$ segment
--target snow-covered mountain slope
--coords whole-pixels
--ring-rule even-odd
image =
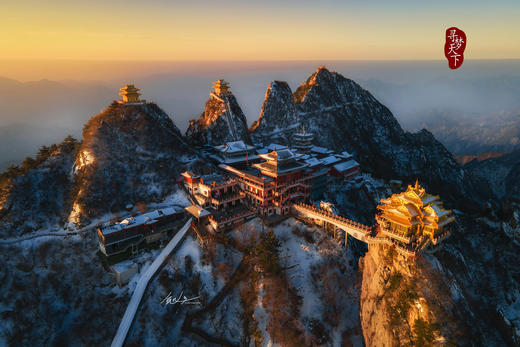
[[[241,140],[247,143],[251,143],[245,116],[240,107],[237,100],[233,94],[229,93],[224,95],[217,96],[211,95],[209,99],[206,103],[204,111],[198,119],[190,121],[186,134],[187,139],[190,143],[198,145],[220,145],[228,142]]]
[[[93,217],[104,213],[123,210],[127,204],[145,203],[158,201],[176,189],[176,180],[188,161],[196,156],[185,142],[180,132],[171,119],[160,107],[152,103],[137,105],[115,103],[88,121],[83,130],[83,142],[75,162],[75,197],[70,218],[70,222],[81,222],[82,217]]]
[[[278,143],[282,142],[286,144],[290,143],[293,134],[297,129],[299,125],[299,119],[291,90],[287,82],[281,81],[274,81],[269,84],[261,110],[259,119],[254,122],[250,128],[255,143],[262,143],[266,144],[274,142]]]
[[[4,237],[12,235],[18,235],[40,229],[51,228],[65,220],[71,209],[71,191],[73,182],[72,175],[72,168],[79,143],[70,136],[57,146],[43,147],[35,159],[27,158],[20,167],[13,167],[0,176],[0,234]]]

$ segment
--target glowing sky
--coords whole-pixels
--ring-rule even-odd
[[[81,1],[1,0],[0,5],[0,59],[75,59],[98,60],[245,60],[394,59],[443,59],[444,30],[455,25],[466,32],[468,40],[465,56],[470,59],[491,59],[520,58],[520,0],[485,1],[398,1],[381,0],[359,1],[336,0],[322,1],[266,0],[262,1],[242,0],[233,1],[221,0],[188,1],[162,0],[139,1],[99,0]]]

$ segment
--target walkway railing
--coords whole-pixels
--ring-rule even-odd
[[[337,215],[322,209],[318,209],[311,205],[300,203],[296,204],[293,204],[294,208],[298,210],[299,209],[303,210],[310,214],[315,216],[319,216],[323,218],[326,218],[344,226],[360,231],[366,234],[370,233],[372,229],[368,226],[362,224],[348,219]]]
[[[311,218],[316,218],[327,222],[336,224],[339,227],[345,227],[344,231],[357,239],[370,244],[382,243],[395,248],[400,253],[406,256],[415,256],[425,248],[430,242],[435,245],[442,241],[450,235],[449,231],[440,235],[433,240],[429,239],[424,243],[418,246],[417,249],[413,250],[403,246],[393,240],[393,239],[401,241],[410,245],[411,238],[394,233],[388,230],[381,230],[383,235],[372,236],[372,228],[348,219],[322,209],[317,208],[311,205],[300,203],[293,203],[292,208],[303,215],[307,214]],[[382,222],[378,215],[377,217],[378,221]]]
[[[385,228],[382,229],[383,234],[389,235],[389,237],[393,238],[405,243],[409,243],[411,240],[411,238],[407,236],[397,233]]]

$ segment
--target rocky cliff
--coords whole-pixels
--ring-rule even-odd
[[[197,145],[220,145],[228,142],[241,140],[250,144],[251,140],[249,134],[246,119],[234,95],[230,93],[222,95],[210,95],[209,99],[206,103],[204,111],[198,119],[190,121],[186,134],[187,140],[191,143]]]
[[[289,144],[292,138],[292,134],[296,131],[300,123],[293,97],[292,92],[287,82],[281,81],[274,81],[269,84],[260,113],[259,119],[254,122],[250,128],[255,143],[261,143],[268,144],[273,142]]]
[[[88,121],[83,130],[83,142],[75,162],[75,196],[70,221],[78,223],[85,217],[92,217],[105,213],[123,210],[127,204],[156,201],[161,199],[176,188],[176,181],[181,170],[190,159],[190,150],[177,127],[165,112],[154,103],[135,105],[120,104],[115,101],[106,109]]]
[[[263,119],[275,119],[280,123],[286,125],[286,133],[290,133],[289,124],[301,123],[310,131],[314,133],[314,143],[338,151],[347,151],[352,153],[361,165],[362,170],[387,179],[399,178],[409,182],[419,179],[430,191],[442,195],[444,199],[462,206],[467,200],[482,201],[493,196],[492,192],[486,189],[484,182],[465,173],[449,151],[426,130],[413,134],[405,132],[387,107],[383,105],[354,81],[346,78],[340,74],[321,67],[296,89],[293,96],[297,114],[285,111],[292,109],[291,103],[287,101],[287,87],[284,93],[267,93],[264,105],[270,105],[263,108],[261,118],[256,122],[261,125]],[[263,127],[252,128],[252,137],[261,137]]]
[[[452,297],[452,291],[446,284],[442,273],[422,257],[412,261],[398,254],[394,249],[387,246],[373,245],[362,260],[363,276],[361,290],[361,307],[360,314],[366,346],[395,346],[414,345],[421,346],[434,344],[445,345],[468,345],[472,340],[470,332],[457,304]]]
[[[360,262],[362,277],[360,300],[360,315],[366,346],[423,345],[499,346],[518,345],[519,340],[518,327],[520,323],[519,304],[518,263],[514,260],[520,247],[504,229],[511,227],[482,218],[459,214],[457,218],[456,226],[451,237],[433,254],[424,254],[414,259],[406,259],[391,248],[377,245],[371,246]]]

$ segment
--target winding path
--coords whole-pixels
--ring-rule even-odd
[[[81,232],[90,228],[93,228],[90,226],[85,228],[84,228],[76,230],[77,231],[63,232],[58,231],[56,232],[48,232],[37,234],[35,234],[23,237],[19,237],[7,239],[0,240],[0,245],[6,245],[18,243],[42,237],[64,237],[77,235],[81,233]]]

